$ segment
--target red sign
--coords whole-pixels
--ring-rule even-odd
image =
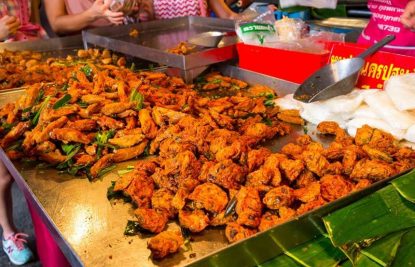
[[[415,72],[415,57],[408,56],[385,52],[378,52],[370,57],[368,57],[364,66],[361,71],[357,86],[358,88],[367,89],[371,88],[382,89],[385,81],[389,79],[392,76]],[[333,63],[340,60],[356,56],[365,50],[365,46],[361,45],[345,43],[345,44],[338,43],[333,45],[329,61]]]

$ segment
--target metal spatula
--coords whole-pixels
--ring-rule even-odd
[[[354,58],[342,60],[332,64],[328,64],[313,74],[305,81],[300,86],[295,92],[294,97],[296,99],[303,102],[308,103],[320,100],[324,100],[349,93],[353,90],[357,81],[359,73],[365,62],[365,58],[375,53],[381,48],[395,39],[395,35],[388,35],[380,41],[369,48],[356,57]]]
[[[228,36],[236,36],[236,33],[233,31],[228,32],[212,31],[208,31],[210,32],[206,32],[190,37],[188,40],[189,43],[205,47],[217,47],[223,37]]]

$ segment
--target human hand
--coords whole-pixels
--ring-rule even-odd
[[[17,29],[20,27],[20,23],[19,19],[13,16],[10,16],[6,15],[0,19],[0,39],[4,39],[11,35],[16,33]]]
[[[89,10],[87,11],[90,13],[90,17],[94,20],[96,20],[100,18],[105,18],[111,22],[113,24],[122,24],[124,19],[124,14],[121,12],[115,12],[110,10],[110,7],[112,0],[96,0]]]
[[[412,30],[415,30],[415,1],[409,1],[405,8],[405,9],[401,17],[401,23],[406,27]]]

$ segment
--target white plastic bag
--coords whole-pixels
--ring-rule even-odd
[[[280,0],[280,2],[281,8],[285,8],[293,6],[305,6],[319,8],[324,8],[335,9],[337,5],[337,0]]]
[[[238,20],[235,24],[237,36],[246,44],[255,45],[264,45],[278,41],[278,36],[274,25],[275,19],[273,12],[269,11],[261,14],[257,14],[257,16],[253,18],[253,14],[255,14],[255,10],[250,10],[249,15],[245,15],[242,20]]]
[[[410,73],[412,74],[408,74],[400,76],[394,76],[390,77],[388,81],[385,84],[385,90],[388,95],[398,109],[402,111],[405,110],[410,110],[415,109],[415,73]]]

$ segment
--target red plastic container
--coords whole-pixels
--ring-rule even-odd
[[[239,66],[242,68],[279,78],[297,83],[301,83],[317,70],[328,63],[330,51],[328,48],[326,53],[318,54],[314,54],[266,47],[249,45],[242,43],[238,43],[237,48],[239,56]],[[326,44],[330,46],[332,44]]]

